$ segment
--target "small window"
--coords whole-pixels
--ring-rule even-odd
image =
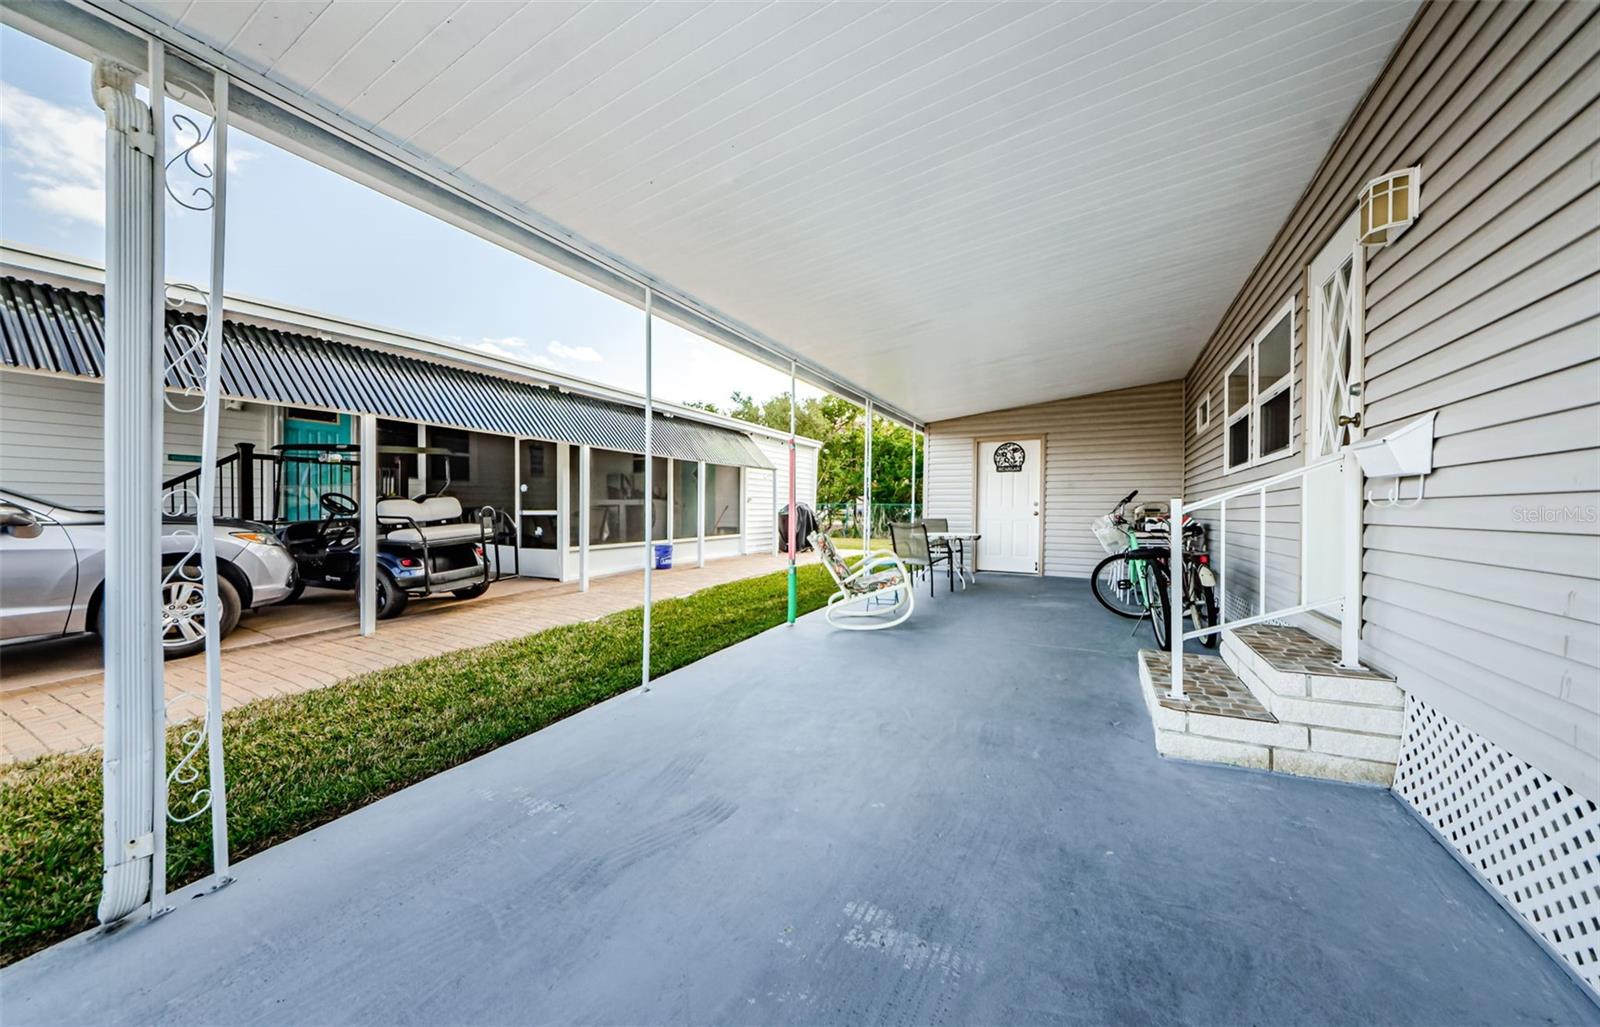
[[[1198,400],[1195,409],[1195,425],[1197,433],[1203,431],[1208,428],[1211,420],[1211,396],[1209,391]]]

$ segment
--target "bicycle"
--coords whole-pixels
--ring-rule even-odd
[[[1091,573],[1091,590],[1099,602],[1112,613],[1132,619],[1149,617],[1158,647],[1171,650],[1169,605],[1170,589],[1170,530],[1167,519],[1160,515],[1126,516],[1126,507],[1139,492],[1134,489],[1107,514],[1091,523],[1092,530],[1108,554]],[[1198,629],[1217,624],[1215,579],[1206,551],[1204,526],[1185,517],[1183,532],[1185,553],[1183,563],[1186,615]],[[1215,649],[1220,643],[1220,632],[1214,631],[1199,637],[1204,646]]]

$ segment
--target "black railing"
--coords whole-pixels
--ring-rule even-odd
[[[275,491],[278,458],[274,455],[256,454],[254,442],[236,443],[234,452],[219,459],[216,464],[219,474],[213,512],[214,517],[269,521],[273,519],[272,502]],[[198,467],[163,482],[163,515],[171,517],[194,517],[197,513],[199,481],[203,469]]]

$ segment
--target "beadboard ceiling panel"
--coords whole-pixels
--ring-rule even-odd
[[[533,212],[926,419],[944,418],[1181,377],[1412,17],[1416,3],[1000,3],[464,2],[135,2],[133,6],[416,157],[418,165],[511,212]]]

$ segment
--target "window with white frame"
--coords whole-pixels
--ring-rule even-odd
[[[1293,339],[1294,325],[1292,301],[1281,310],[1271,325],[1258,335],[1252,346],[1254,363],[1255,461],[1264,461],[1287,455],[1292,451],[1293,393]]]
[[[1224,383],[1225,438],[1224,451],[1224,470],[1233,470],[1250,464],[1253,412],[1250,397],[1250,350],[1242,351],[1226,373]]]
[[[1195,407],[1195,427],[1198,434],[1208,428],[1211,421],[1211,396],[1209,392],[1200,397]]]
[[[1287,303],[1228,367],[1224,382],[1225,439],[1224,444],[1224,471],[1231,471],[1287,456],[1293,451],[1293,359],[1294,329],[1293,302]]]

